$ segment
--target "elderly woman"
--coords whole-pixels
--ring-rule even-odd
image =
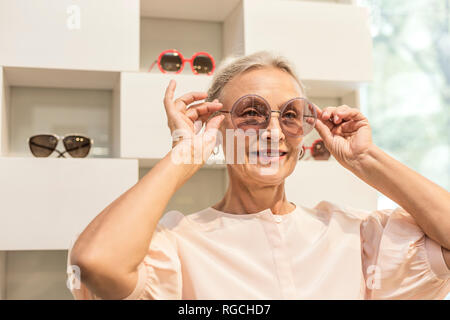
[[[102,211],[81,234],[69,253],[69,265],[77,265],[82,281],[71,288],[73,295],[79,299],[443,299],[450,291],[450,193],[389,156],[372,143],[369,121],[356,109],[347,106],[329,107],[320,110],[305,99],[305,92],[292,66],[285,58],[266,52],[259,52],[248,56],[227,59],[215,74],[208,92],[191,92],[174,99],[175,81],[169,81],[164,100],[169,128],[176,138],[173,149],[141,180]],[[313,209],[289,202],[285,195],[284,182],[297,165],[303,137],[315,127],[326,147],[341,165],[400,205],[397,209],[368,212],[321,201]],[[211,153],[220,135],[225,150],[235,151],[231,160],[227,151],[228,189],[221,201],[197,213],[186,215],[178,211],[163,213],[170,198],[204,163]],[[198,130],[198,120],[205,124],[204,130]],[[236,161],[240,150],[244,161]],[[318,177],[324,182],[334,177]],[[237,134],[227,135],[228,130],[234,130]],[[243,136],[244,144],[236,143]]]

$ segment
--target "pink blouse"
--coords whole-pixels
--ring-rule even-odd
[[[138,281],[134,290],[126,299],[443,299],[450,291],[450,271],[445,263],[440,245],[426,236],[407,212],[400,207],[394,210],[363,211],[322,201],[312,209],[300,206],[288,214],[274,215],[269,208],[257,213],[240,215],[221,212],[211,207],[190,215],[184,215],[177,211],[167,212],[160,220],[149,247],[148,253],[140,264]],[[75,299],[99,299],[82,282],[80,289],[70,289]]]

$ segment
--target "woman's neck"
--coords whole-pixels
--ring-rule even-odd
[[[250,185],[239,179],[234,178],[230,175],[230,181],[224,198],[212,207],[223,212],[239,214],[256,213],[264,210],[270,208],[273,214],[287,214],[295,209],[295,205],[287,201],[283,182],[278,185],[264,186],[259,186],[254,184]]]

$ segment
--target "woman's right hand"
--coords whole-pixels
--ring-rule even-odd
[[[209,119],[212,114],[223,107],[221,103],[216,99],[211,102],[202,102],[189,106],[193,102],[205,99],[207,96],[207,92],[189,92],[174,100],[174,94],[176,86],[176,82],[172,79],[169,83],[165,93],[164,102],[169,127],[172,137],[173,156],[175,155],[177,160],[183,159],[184,164],[192,160],[191,163],[202,164],[208,159],[215,145],[216,141],[217,131],[224,118],[222,114]],[[206,121],[206,126],[204,133],[199,132]],[[201,161],[199,157],[201,154]]]

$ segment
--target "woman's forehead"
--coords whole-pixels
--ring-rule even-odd
[[[277,68],[263,68],[261,69],[253,69],[240,74],[231,80],[224,88],[221,101],[224,105],[231,104],[243,95],[250,94],[256,94],[261,96],[266,99],[269,103],[274,104],[281,103],[295,97],[302,97],[303,95],[301,88],[294,78],[286,72]]]

